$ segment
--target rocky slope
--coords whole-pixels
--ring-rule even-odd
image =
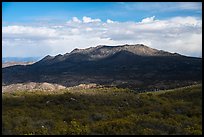
[[[45,82],[41,83],[30,82],[28,83],[23,83],[13,84],[5,86],[2,86],[2,92],[10,92],[21,91],[25,91],[25,90],[27,91],[40,90],[53,91],[67,88],[61,85],[48,83]]]

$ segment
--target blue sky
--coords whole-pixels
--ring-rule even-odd
[[[175,16],[192,16],[201,17],[201,3],[173,2],[116,2],[3,2],[3,21],[12,22],[29,22],[34,21],[38,19],[63,20],[65,21],[70,18],[74,16],[81,18],[84,16],[90,16],[93,18],[100,18],[101,20],[105,20],[108,18],[118,21],[138,21],[144,18],[152,16],[156,14],[158,19],[163,19]]]
[[[202,36],[202,2],[120,2],[2,2],[2,16],[3,52],[3,56],[44,56],[47,54],[54,55],[69,52],[75,48],[84,48],[92,46],[98,46],[95,44],[107,44],[111,45],[129,43],[143,43],[151,47],[192,56],[201,56],[202,40],[200,40],[200,36]],[[174,38],[177,41],[168,45],[161,43],[167,43]],[[188,48],[181,45],[198,45],[195,47]],[[142,36],[133,37],[133,35],[137,35],[138,33]],[[161,32],[164,39],[161,41]],[[28,44],[30,46],[24,46]],[[176,44],[178,46],[172,46]]]

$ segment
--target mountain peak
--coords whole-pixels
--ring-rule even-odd
[[[44,60],[49,60],[54,58],[54,56],[47,55],[47,56],[42,59]]]
[[[130,53],[136,56],[179,56],[179,54],[175,53],[174,54],[172,53],[161,50],[154,49],[147,46],[143,44],[126,44],[122,45],[113,46],[103,45],[99,45],[95,47],[91,47],[83,49],[76,48],[72,51],[63,55],[60,54],[54,57],[49,55],[42,59],[41,62],[46,62],[50,64],[50,61],[51,59],[53,63],[58,62],[60,62],[68,59],[71,60],[71,59],[74,60],[96,60],[109,57],[122,51],[127,51],[125,52]]]
[[[74,53],[79,51],[81,49],[76,48],[75,49],[70,52],[70,53]]]

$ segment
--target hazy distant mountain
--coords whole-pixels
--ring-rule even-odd
[[[147,89],[154,89],[158,88],[160,89],[176,87],[202,81],[202,59],[200,58],[182,56],[182,55],[175,53],[171,53],[164,51],[150,48],[144,45],[140,44],[134,45],[108,46],[102,45],[85,49],[75,49],[71,52],[63,55],[51,56],[47,56],[41,60],[31,65],[25,66],[17,66],[4,68],[2,73],[3,75],[3,84],[7,84],[27,82],[46,82],[60,84],[66,86],[74,86],[85,83],[85,84],[92,83],[109,86],[114,86],[134,88]]]
[[[29,65],[34,63],[36,62],[6,62],[2,63],[2,68],[11,66],[20,65]]]
[[[40,57],[3,57],[2,59],[2,63],[11,62],[35,62],[40,60],[42,58]]]
[[[3,57],[2,60],[2,68],[10,66],[19,65],[27,65],[32,64],[40,60],[42,58],[40,57]]]

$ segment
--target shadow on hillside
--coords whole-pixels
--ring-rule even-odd
[[[80,84],[87,84],[94,83],[99,85],[112,86],[116,86],[125,88],[138,89],[144,90],[147,89],[149,90],[166,89],[184,86],[192,84],[202,81],[202,59],[182,56],[159,56],[155,57],[149,56],[138,56],[128,52],[121,52],[109,57],[103,59],[97,60],[81,60],[81,58],[74,60],[66,60],[59,62],[47,62],[50,64],[42,63],[37,63],[30,65],[25,66],[19,65],[3,68],[2,69],[2,84],[6,85],[18,83],[35,82],[45,82],[59,84],[67,87],[76,86]]]

